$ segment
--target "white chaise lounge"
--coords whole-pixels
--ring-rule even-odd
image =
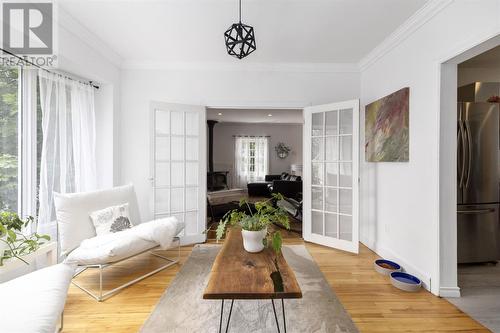
[[[147,277],[179,262],[179,256],[173,259],[165,257],[154,251],[158,248],[163,250],[171,248],[174,243],[180,250],[180,240],[177,236],[184,228],[183,223],[178,222],[174,216],[141,223],[135,192],[132,185],[127,185],[110,189],[83,193],[61,194],[55,194],[55,204],[61,253],[65,258],[64,262],[78,266],[75,276],[90,268],[95,268],[99,270],[99,292],[93,292],[79,284],[73,278],[73,284],[97,300],[102,301],[116,292]],[[166,264],[144,275],[107,292],[103,292],[103,270],[107,267],[148,251],[154,255],[167,261]],[[90,217],[90,213],[107,208],[128,203],[130,221],[134,227],[118,232],[98,235]]]
[[[68,288],[74,273],[74,266],[63,264],[58,264],[25,275],[7,282],[0,284],[0,309],[1,313],[0,328],[0,332],[17,333],[53,333],[62,328],[62,314],[66,299]]]

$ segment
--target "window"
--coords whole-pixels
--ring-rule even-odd
[[[249,171],[251,172],[255,172],[255,149],[256,145],[255,141],[250,141],[249,144],[249,157],[250,155],[249,164]]]
[[[269,168],[268,137],[235,137],[235,184],[239,187],[245,187],[248,182],[264,180],[267,173],[268,175]]]
[[[40,149],[42,141],[41,118],[41,109],[38,94],[37,74],[36,70],[0,66],[0,210],[14,211],[24,216],[36,214],[37,178],[40,162]]]

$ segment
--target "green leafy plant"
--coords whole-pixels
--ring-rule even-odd
[[[282,207],[276,207],[273,203],[283,199],[283,195],[279,194],[273,194],[271,199],[254,203],[254,210],[250,205],[247,200],[243,199],[240,202],[240,209],[236,209],[228,212],[218,224],[216,232],[216,239],[219,240],[223,238],[227,229],[236,226],[240,227],[244,230],[251,231],[260,231],[265,229],[270,225],[274,223],[280,224],[287,229],[290,229],[288,214]],[[283,241],[280,231],[270,231],[269,228],[267,234],[263,241],[265,246],[271,246],[276,253],[280,253]]]
[[[50,236],[46,235],[41,235],[37,233],[33,233],[27,236],[23,233],[23,229],[27,229],[34,224],[35,220],[31,215],[24,220],[22,220],[16,213],[5,211],[0,211],[0,242],[6,244],[7,248],[1,256],[0,259],[0,266],[2,266],[4,260],[16,258],[27,264],[29,264],[21,257],[37,250],[41,245],[50,240]]]

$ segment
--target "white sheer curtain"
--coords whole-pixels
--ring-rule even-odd
[[[235,185],[239,188],[246,188],[247,183],[255,181],[262,181],[269,172],[269,148],[268,150],[269,141],[269,137],[249,137],[239,136],[235,138]]]
[[[42,123],[43,141],[41,154],[39,200],[38,225],[39,232],[47,233],[57,240],[57,229],[55,219],[53,196],[53,192],[66,193],[88,191],[96,188],[95,135],[94,89],[89,85],[65,78],[59,75],[39,70],[40,100],[42,112]]]

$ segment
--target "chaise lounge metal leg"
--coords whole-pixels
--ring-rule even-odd
[[[99,265],[99,301],[102,301],[102,297],[103,283],[103,269],[102,265]]]
[[[64,310],[61,314],[60,318],[60,322],[59,327],[57,331],[58,333],[62,332],[64,326],[64,322],[63,318],[64,314]]]
[[[159,254],[154,252],[154,250],[147,250],[130,257],[121,260],[113,263],[107,264],[90,265],[80,266],[84,269],[82,269],[76,273],[73,277],[72,284],[80,289],[85,292],[99,302],[103,301],[117,292],[148,277],[157,273],[167,268],[176,264],[180,261],[180,239],[176,237],[174,240],[177,242],[177,248],[178,246],[177,254],[178,252],[177,258],[172,259]],[[122,285],[107,292],[103,293],[103,272],[105,268],[110,267],[131,258],[149,251],[153,255],[157,257],[161,258],[168,262],[168,263],[160,267],[137,278]],[[89,268],[95,268],[99,269],[99,292],[97,295],[88,289],[76,283],[74,279],[80,274]]]

